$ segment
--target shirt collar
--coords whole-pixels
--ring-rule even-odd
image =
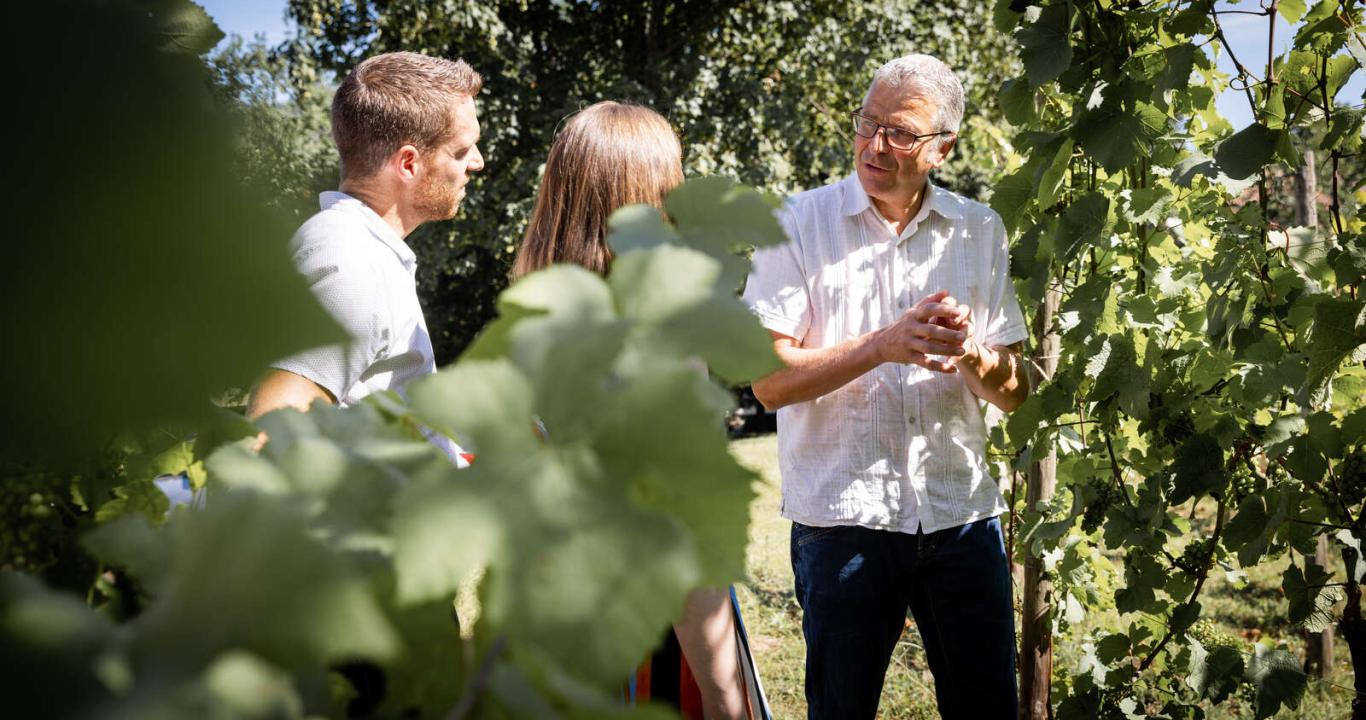
[[[416,255],[400,236],[372,209],[359,199],[339,191],[324,191],[318,196],[322,211],[338,206],[358,213],[373,236],[391,250],[406,267],[416,267]]]
[[[927,184],[927,194],[917,219],[925,218],[928,212],[934,212],[947,219],[963,219],[961,200],[951,193],[936,186],[931,180]],[[873,208],[870,200],[863,188],[855,172],[843,180],[844,190],[841,210],[843,215],[852,216]]]

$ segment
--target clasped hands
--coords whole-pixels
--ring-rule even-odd
[[[895,321],[879,331],[877,346],[879,355],[884,361],[905,364],[915,364],[933,371],[949,374],[957,372],[957,362],[974,362],[978,357],[979,347],[973,338],[975,329],[970,307],[959,303],[947,290],[941,290],[922,299]]]

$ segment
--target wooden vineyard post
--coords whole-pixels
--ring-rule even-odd
[[[1020,663],[1021,720],[1045,720],[1051,718],[1050,688],[1053,660],[1051,609],[1052,585],[1044,570],[1042,559],[1026,551],[1025,556]],[[1035,388],[1042,382],[1052,377],[1057,367],[1061,344],[1060,336],[1053,330],[1053,319],[1060,303],[1061,291],[1054,286],[1047,291],[1035,317],[1035,336],[1041,339],[1032,359],[1032,384]],[[1056,482],[1057,451],[1050,447],[1047,454],[1034,460],[1027,475],[1026,504],[1030,509],[1052,497]]]

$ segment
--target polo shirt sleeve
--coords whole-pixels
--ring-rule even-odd
[[[743,299],[765,328],[799,340],[803,339],[810,328],[812,313],[806,275],[800,252],[799,228],[793,208],[790,204],[779,211],[778,219],[789,240],[785,243],[758,249],[754,255],[752,268],[746,284]]]
[[[1028,338],[1028,329],[1023,318],[1009,269],[1009,252],[1004,225],[997,213],[991,212],[988,224],[992,257],[989,296],[989,316],[982,334],[983,344],[989,346],[1004,346],[1024,341]]]
[[[351,342],[314,348],[273,363],[273,367],[295,373],[316,383],[327,390],[340,402],[344,401],[350,389],[361,380],[374,363],[386,354],[390,340],[388,335],[389,317],[385,289],[379,273],[360,253],[337,253],[335,247],[311,243],[298,248],[294,255],[295,265],[305,277],[315,297],[352,338]]]

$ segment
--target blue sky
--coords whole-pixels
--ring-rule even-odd
[[[286,32],[285,16],[286,0],[198,0],[225,32],[249,38],[262,32],[270,43],[276,43],[284,39]],[[1269,27],[1266,18],[1249,15],[1223,15],[1221,21],[1233,51],[1246,66],[1259,77],[1264,74]],[[1252,118],[1244,93],[1228,90],[1217,98],[1217,107],[1236,129],[1251,124]],[[1357,71],[1338,96],[1340,102],[1360,104],[1363,90],[1366,86],[1366,72]],[[1285,52],[1293,40],[1293,33],[1287,23],[1278,17],[1275,41],[1277,53]],[[1249,0],[1234,4],[1225,0],[1219,4],[1222,9],[1258,9],[1257,3]],[[1226,52],[1217,59],[1220,69],[1231,74],[1234,68]]]
[[[276,43],[285,39],[286,27],[285,20],[286,0],[196,0],[208,13],[225,33],[236,34],[248,39],[259,33],[265,34],[269,43]]]

